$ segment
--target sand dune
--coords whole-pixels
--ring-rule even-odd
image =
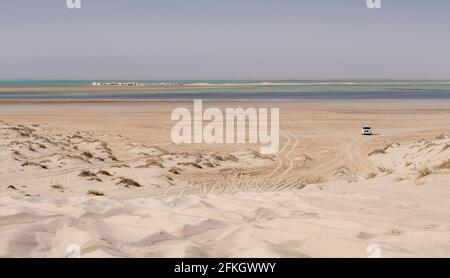
[[[396,109],[380,112],[345,108],[313,110],[288,104],[283,108],[280,152],[273,156],[259,155],[256,145],[209,146],[205,145],[175,146],[163,136],[171,125],[163,120],[168,108],[152,109],[152,118],[162,118],[148,130],[137,124],[132,116],[120,117],[122,111],[129,113],[129,108],[114,107],[112,111],[98,106],[94,113],[104,112],[105,117],[94,123],[89,111],[81,113],[78,107],[61,111],[46,108],[47,114],[33,113],[17,114],[19,110],[2,109],[0,128],[0,257],[163,257],[362,257],[373,256],[374,245],[383,257],[450,257],[450,205],[447,201],[450,196],[450,141],[448,126],[450,112],[446,110],[403,110],[399,115]],[[364,117],[377,126],[379,134],[369,137],[359,136],[359,119]],[[398,117],[397,122],[391,122],[392,113]],[[304,117],[298,120],[299,110]]]
[[[438,187],[422,188],[406,183],[393,184],[396,188],[392,189],[392,178],[386,177],[361,184],[328,186],[325,191],[312,186],[300,191],[284,191],[277,193],[243,193],[218,195],[119,199],[108,197],[61,197],[37,201],[7,197],[0,197],[2,224],[0,246],[0,256],[64,257],[68,255],[66,247],[74,244],[80,246],[82,257],[110,256],[116,257],[277,257],[368,256],[367,246],[378,243],[385,257],[446,256],[450,253],[449,234],[449,218],[448,191]],[[408,201],[404,199],[404,194],[408,196]],[[422,198],[421,194],[426,194],[427,198]],[[437,194],[429,195],[430,191]]]
[[[91,188],[103,194],[123,194],[123,189],[132,187],[139,188],[141,192],[134,193],[157,195],[165,194],[170,187],[185,188],[192,190],[202,190],[203,184],[195,184],[184,181],[177,177],[190,174],[195,175],[199,172],[209,172],[229,168],[244,169],[250,167],[269,165],[274,159],[270,156],[263,157],[254,151],[246,150],[224,154],[212,152],[204,153],[170,152],[159,147],[155,147],[136,142],[124,145],[118,152],[110,148],[107,142],[96,138],[90,133],[78,131],[73,133],[61,134],[51,132],[44,126],[34,125],[28,126],[11,124],[0,121],[0,150],[2,157],[7,158],[0,163],[0,173],[3,177],[3,181],[9,188],[1,187],[0,192],[11,193],[15,196],[32,196],[36,197],[61,194],[78,195],[84,187],[87,194]],[[127,152],[127,159],[122,159],[117,153]]]
[[[446,134],[442,134],[428,140],[423,138],[416,142],[405,144],[398,143],[390,144],[383,148],[374,150],[370,153],[372,158],[379,163],[379,169],[384,169],[384,172],[394,172],[402,175],[402,177],[412,179],[417,178],[421,178],[425,176],[442,172],[446,170],[450,169],[450,137]]]

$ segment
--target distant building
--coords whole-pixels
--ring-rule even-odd
[[[92,82],[91,86],[107,86],[107,87],[111,86],[130,87],[138,87],[151,86],[170,87],[176,87],[183,86],[181,85],[183,84],[174,82],[172,83],[165,83],[153,84],[138,82]]]

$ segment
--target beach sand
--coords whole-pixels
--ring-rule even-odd
[[[172,144],[170,133],[173,123],[170,118],[173,107],[192,107],[192,102],[145,101],[137,102],[0,101],[0,257],[180,257],[370,257],[450,257],[450,101],[262,101],[248,102],[204,102],[204,106],[227,107],[280,107],[280,149],[276,155],[260,155],[258,144]],[[372,125],[375,135],[362,137],[359,130],[363,124]]]

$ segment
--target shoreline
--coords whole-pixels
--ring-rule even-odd
[[[182,86],[120,86],[86,86],[82,85],[64,86],[3,86],[5,87],[0,86],[0,92],[30,92],[53,91],[117,91],[135,91],[158,90],[173,90],[196,89],[221,89],[225,88],[229,89],[258,87],[255,85],[223,85],[201,86],[191,85],[187,84]]]

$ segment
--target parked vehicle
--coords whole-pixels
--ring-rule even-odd
[[[372,130],[370,126],[366,125],[362,127],[362,135],[372,135]]]

